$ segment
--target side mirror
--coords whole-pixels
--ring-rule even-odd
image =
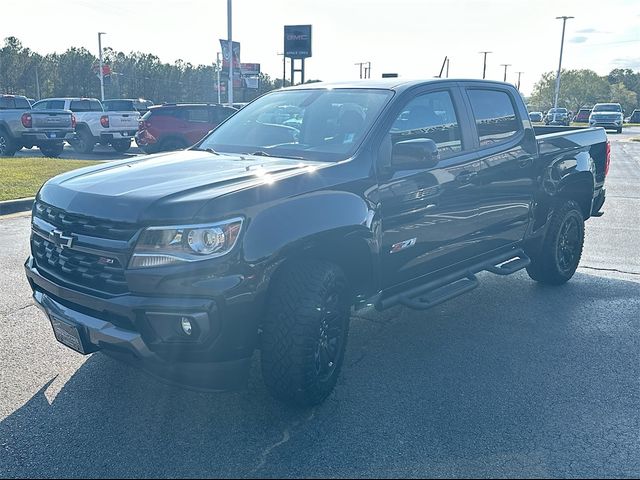
[[[392,167],[399,170],[405,170],[431,168],[437,165],[440,159],[437,145],[432,139],[418,138],[398,142],[393,145],[391,161]]]

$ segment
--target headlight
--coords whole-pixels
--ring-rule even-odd
[[[232,250],[239,236],[243,222],[242,218],[235,218],[212,224],[159,227],[151,227],[144,230],[137,242],[133,255],[129,264],[129,268],[139,268],[154,267],[203,260],[218,257],[226,254]]]

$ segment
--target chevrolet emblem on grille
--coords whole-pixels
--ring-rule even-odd
[[[49,238],[53,243],[62,248],[71,248],[74,240],[72,236],[65,236],[62,231],[55,229],[49,233]]]

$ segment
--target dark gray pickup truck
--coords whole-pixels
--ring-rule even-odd
[[[26,97],[15,95],[0,95],[0,156],[12,156],[23,147],[30,148],[37,146],[46,157],[58,157],[63,151],[64,141],[72,140],[75,136],[75,118],[71,111],[61,110],[33,110]]]
[[[321,403],[334,389],[344,358],[351,310],[371,306],[381,310],[398,304],[424,310],[477,287],[483,271],[505,276],[525,268],[533,280],[557,286],[569,280],[577,269],[583,247],[585,220],[602,214],[610,150],[602,128],[532,127],[520,94],[511,84],[468,80],[390,81],[314,84],[268,93],[237,112],[191,149],[98,165],[63,174],[47,182],[39,192],[33,209],[31,255],[24,266],[36,301],[50,319],[57,340],[83,354],[99,351],[138,365],[163,379],[198,388],[226,388],[243,384],[253,352],[260,349],[263,378],[270,391],[279,399],[305,405]],[[511,301],[487,297],[486,302]]]

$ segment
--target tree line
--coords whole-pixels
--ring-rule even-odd
[[[35,98],[75,96],[100,98],[98,58],[85,48],[72,47],[64,52],[41,55],[24,46],[17,37],[7,37],[0,51],[0,93],[10,93]],[[153,54],[134,52],[127,54],[106,47],[103,53],[103,62],[110,67],[111,74],[105,83],[105,98],[146,98],[156,103],[167,102],[217,102],[216,65],[194,65],[179,59],[172,64],[163,62]],[[271,79],[269,75],[260,73],[259,89],[234,89],[234,101],[248,101],[270,90],[282,87],[282,79]],[[226,101],[224,94],[222,100]]]
[[[600,76],[594,71],[587,69],[563,70],[561,76],[561,85],[558,98],[558,106],[566,108],[574,112],[584,106],[591,106],[599,102],[613,102],[621,104],[626,114],[630,114],[638,105],[638,99],[640,95],[640,72],[635,72],[630,69],[615,69],[605,76]],[[556,80],[556,72],[546,72],[535,85],[531,96],[528,101],[531,106],[537,109],[546,111],[553,106]]]
[[[172,64],[162,62],[156,55],[140,52],[122,53],[106,47],[103,54],[104,62],[112,70],[105,87],[105,98],[146,98],[156,103],[167,102],[217,102],[216,65],[194,65],[179,59]],[[7,37],[0,51],[0,93],[22,94],[32,98],[41,98],[67,96],[100,97],[100,88],[96,67],[99,60],[85,48],[72,47],[64,52],[41,55],[24,46],[17,37]],[[576,112],[580,107],[600,102],[612,101],[621,103],[625,112],[630,113],[636,107],[640,93],[640,73],[627,69],[614,69],[604,77],[591,70],[563,70],[558,105]],[[553,106],[556,72],[546,72],[535,85],[528,103],[537,109],[546,111]],[[282,87],[282,79],[271,79],[269,75],[261,73],[258,90],[243,89],[235,90],[234,101],[248,101],[270,90]],[[227,101],[223,94],[222,101]]]

